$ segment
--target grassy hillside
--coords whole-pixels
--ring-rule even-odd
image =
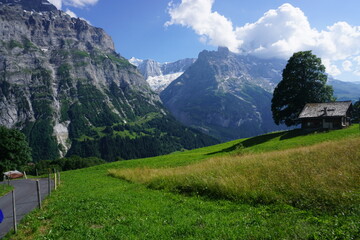
[[[254,204],[285,203],[299,208],[326,211],[346,210],[360,204],[359,186],[360,178],[360,138],[329,142],[288,150],[277,151],[269,153],[238,155],[212,158],[202,162],[181,167],[156,169],[144,168],[110,170],[110,174],[130,181],[145,184],[151,188],[168,190],[176,192],[188,193],[207,196],[211,198],[219,198]]]
[[[191,151],[179,152],[159,157],[110,163],[91,168],[72,171],[62,173],[62,186],[45,201],[44,209],[35,211],[25,218],[17,235],[9,235],[4,239],[271,239],[352,239],[359,238],[360,213],[358,200],[359,186],[343,184],[351,190],[344,198],[351,196],[349,204],[338,209],[318,208],[308,204],[305,200],[316,201],[323,192],[317,192],[323,186],[334,185],[335,199],[343,199],[342,192],[336,193],[340,186],[315,180],[322,178],[323,171],[310,173],[318,178],[311,180],[320,186],[309,195],[291,196],[298,191],[296,185],[283,184],[286,191],[278,191],[276,184],[307,171],[309,165],[329,169],[335,169],[326,176],[331,183],[359,182],[359,152],[358,147],[360,136],[359,125],[343,130],[304,135],[298,130],[287,132],[275,133],[248,139],[244,139]],[[235,173],[249,184],[249,189],[264,195],[261,202],[255,194],[249,198],[257,201],[249,201],[242,194],[216,195],[200,190],[205,186],[213,185],[216,181],[205,181],[212,171],[217,176],[223,171],[224,179]],[[340,161],[329,165],[323,160],[316,163],[320,158],[332,156],[337,151],[350,152],[350,157],[339,155]],[[126,180],[115,178],[108,174],[110,170],[124,177],[123,169],[128,172],[139,171],[138,177]],[[146,186],[159,188],[154,177],[154,172],[165,179],[169,177],[175,182],[161,181],[160,191]],[[329,156],[321,155],[316,157],[312,152],[321,152],[325,147],[330,148]],[[186,192],[192,194],[183,194],[167,190],[180,189],[184,184]],[[271,185],[266,181],[254,181],[266,177],[272,179]],[[293,199],[298,199],[306,205],[292,204]],[[150,181],[144,185],[138,180],[143,178]],[[338,176],[342,169],[346,170],[346,176]],[[234,186],[238,185],[239,179],[233,179]],[[270,173],[278,172],[275,179]],[[250,182],[252,175],[255,180]]]

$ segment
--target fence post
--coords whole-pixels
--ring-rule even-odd
[[[17,233],[17,229],[16,218],[16,208],[15,201],[16,203],[15,198],[15,193],[13,189],[12,193],[12,197],[13,211],[13,220],[14,232]]]
[[[37,192],[38,202],[38,206],[40,210],[41,208],[41,195],[40,188],[40,184],[39,180],[36,180]]]
[[[56,190],[57,189],[57,174],[56,174],[56,171],[54,171],[54,190]],[[55,169],[54,169],[55,170]]]

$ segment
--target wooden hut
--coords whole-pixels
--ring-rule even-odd
[[[352,101],[338,101],[340,102],[318,103],[309,103],[305,105],[299,116],[299,121],[300,119],[303,128],[310,128],[315,129],[313,128],[326,129],[339,129],[344,128],[350,125],[351,123]]]

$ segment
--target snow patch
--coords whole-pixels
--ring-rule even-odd
[[[133,57],[128,60],[128,61],[132,64],[136,66],[139,66],[144,60]]]
[[[157,76],[149,76],[146,81],[147,81],[152,89],[157,92],[161,92],[163,90],[173,81],[182,75],[185,72],[178,72],[170,74]]]
[[[64,121],[66,122],[56,124],[53,129],[54,130],[54,134],[57,140],[58,144],[63,146],[63,150],[60,151],[61,158],[62,156],[63,158],[69,149],[70,149],[71,145],[69,141],[69,134],[68,127],[70,123],[70,121]]]

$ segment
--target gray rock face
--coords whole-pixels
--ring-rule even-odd
[[[204,51],[200,53],[197,61],[193,64],[177,79],[172,82],[161,94],[161,98],[166,107],[170,110],[177,119],[186,125],[194,127],[225,141],[243,137],[247,137],[281,129],[273,123],[270,107],[272,95],[272,91],[276,85],[281,79],[281,74],[282,70],[285,65],[285,61],[275,60],[263,60],[248,56],[243,56],[232,53],[226,48],[219,48],[219,51]]]
[[[149,77],[159,76],[162,75],[161,64],[153,60],[144,60],[137,66],[139,71],[141,72],[145,79],[146,79]]]
[[[57,10],[56,7],[46,0],[0,0],[0,4],[4,4],[11,5],[21,4],[23,9],[30,11],[35,11],[39,12],[46,11],[55,11]]]
[[[185,58],[187,59],[182,59],[177,61],[168,63],[164,63],[161,65],[161,69],[163,74],[170,74],[179,72],[183,72],[191,66],[196,60],[197,59],[191,58]]]
[[[88,126],[94,127],[101,122],[129,121],[137,116],[144,114],[143,109],[152,109],[156,111],[165,112],[159,104],[160,100],[156,94],[152,93],[148,84],[134,66],[115,52],[112,40],[102,29],[94,27],[82,20],[73,18],[51,5],[47,1],[37,0],[1,0],[0,7],[0,124],[9,127],[16,127],[21,129],[29,136],[33,149],[39,148],[33,144],[41,144],[40,138],[44,140],[44,152],[57,152],[61,156],[65,154],[71,146],[72,138],[81,136],[81,130]],[[79,124],[79,115],[76,115],[75,106],[84,112],[86,107],[89,112]],[[52,156],[42,156],[49,159],[53,158],[56,154]]]
[[[0,22],[1,36],[2,41],[10,41],[12,40],[22,42],[25,38],[45,52],[55,49],[75,49],[92,51],[96,49],[108,53],[114,52],[114,46],[112,40],[102,29],[93,27],[88,24],[84,21],[80,19],[72,18],[64,12],[56,10],[45,12],[32,12],[25,9],[22,5],[2,4],[0,7],[0,14],[2,17],[2,21]]]

